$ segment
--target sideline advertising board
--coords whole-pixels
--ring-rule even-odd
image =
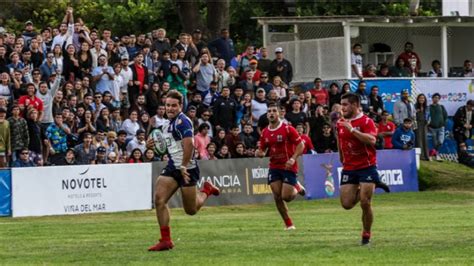
[[[415,79],[415,83],[416,89],[419,93],[425,94],[428,100],[428,104],[432,104],[432,96],[434,93],[438,93],[441,95],[440,104],[444,105],[449,117],[450,116],[454,116],[458,108],[466,104],[467,101],[474,98],[473,80],[467,79]]]
[[[11,214],[11,171],[9,170],[0,170],[0,216],[10,216]]]
[[[151,209],[151,189],[150,185],[151,179],[151,164],[142,164],[91,165],[17,168],[12,169],[12,203],[13,217],[75,214],[105,212],[112,212]]]
[[[339,196],[339,186],[341,177],[342,167],[340,162],[338,153],[327,153],[329,154],[307,155],[303,155],[306,194],[307,199],[335,198]],[[390,188],[392,192],[397,192],[418,191],[418,179],[416,165],[416,160],[415,149],[407,151],[397,150],[383,150],[377,151],[377,167],[381,181],[385,182]],[[381,191],[377,190],[378,194]]]
[[[271,189],[268,183],[268,166],[269,162],[268,158],[247,158],[243,159],[228,159],[224,160],[198,161],[201,178],[198,182],[198,189],[202,188],[204,182],[209,181],[221,189],[221,195],[217,197],[210,197],[205,206],[212,206],[247,204],[268,203],[274,201]],[[169,207],[182,207],[182,202],[180,190],[169,200]],[[153,164],[153,185],[156,182],[161,170],[165,165],[159,162]],[[303,182],[302,174],[299,174],[298,179]]]

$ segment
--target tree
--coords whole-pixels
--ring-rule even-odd
[[[198,1],[180,0],[175,0],[176,9],[184,32],[190,33],[195,29],[199,28],[206,35],[211,39],[216,38],[219,34],[221,29],[229,27],[229,16],[230,0],[207,0],[204,6],[200,4],[202,3]],[[206,8],[206,25],[203,21],[203,17],[201,15],[201,11]]]

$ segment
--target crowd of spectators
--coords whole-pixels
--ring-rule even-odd
[[[89,29],[81,19],[74,20],[72,8],[68,8],[59,28],[45,27],[38,34],[32,21],[25,22],[25,30],[19,37],[10,32],[0,34],[0,167],[18,167],[54,165],[134,163],[168,160],[166,154],[157,154],[150,140],[150,133],[164,124],[166,120],[164,101],[169,90],[176,90],[183,94],[185,99],[183,111],[194,122],[196,157],[201,160],[253,157],[261,131],[268,123],[266,112],[268,102],[279,103],[281,118],[295,127],[305,140],[305,153],[325,153],[338,151],[333,127],[341,115],[340,96],[351,90],[349,83],[342,84],[334,83],[325,89],[322,79],[316,78],[312,89],[306,91],[289,86],[293,75],[292,65],[284,56],[284,50],[280,48],[270,51],[263,47],[257,50],[251,44],[240,54],[236,52],[228,29],[223,29],[219,38],[206,42],[198,28],[191,33],[181,33],[175,40],[167,36],[165,29],[159,28],[148,34],[127,34],[119,38],[114,36],[110,29]],[[379,129],[378,149],[398,148],[407,149],[426,144],[421,139],[427,134],[419,131],[422,123],[437,136],[436,150],[443,141],[441,132],[447,117],[443,107],[435,102],[428,107],[420,95],[415,104],[409,102],[408,91],[403,91],[401,100],[395,106],[393,117],[387,112],[375,85],[367,93],[367,84],[361,80],[356,93],[360,95],[363,111],[375,120]],[[470,102],[460,112],[456,130],[460,143],[470,137],[471,131],[468,126],[473,124],[472,110],[474,103]],[[357,55],[359,47],[355,44],[353,61],[359,60]],[[427,152],[425,157],[436,156],[436,151]],[[275,53],[275,59],[269,59],[269,53]],[[353,70],[359,70],[358,63],[353,66]]]

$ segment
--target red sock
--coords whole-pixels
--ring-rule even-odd
[[[286,227],[289,227],[293,225],[293,223],[290,217],[289,217],[285,219],[284,220]]]
[[[160,228],[161,236],[161,240],[164,241],[169,241],[171,240],[170,231],[170,227],[168,226],[161,226]]]
[[[298,194],[301,190],[302,189],[299,183],[296,183],[294,186],[294,187],[296,190]]]
[[[371,238],[371,232],[367,232],[363,231],[362,234],[362,238],[369,239]]]
[[[211,192],[209,187],[205,186],[203,186],[203,189],[202,187],[201,192],[206,194],[208,198],[211,194]]]

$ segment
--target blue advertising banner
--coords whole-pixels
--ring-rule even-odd
[[[11,171],[9,170],[0,170],[0,216],[11,216]]]
[[[305,180],[306,196],[309,199],[331,198],[339,196],[339,187],[342,169],[338,153],[328,153],[330,154],[303,155],[303,163]],[[416,167],[416,159],[414,150],[407,151],[397,150],[382,150],[377,152],[378,171],[382,181],[389,185],[392,192],[418,191],[418,179]],[[397,157],[397,161],[392,159]],[[377,194],[382,191],[377,190]]]
[[[411,95],[411,79],[391,80],[374,80],[366,79],[367,86],[366,91],[368,95],[372,86],[379,86],[379,95],[381,96],[385,106],[385,108],[388,112],[392,113],[394,104],[400,99],[400,93],[402,89],[407,89]],[[351,90],[354,91],[358,88],[359,80],[350,80]]]

